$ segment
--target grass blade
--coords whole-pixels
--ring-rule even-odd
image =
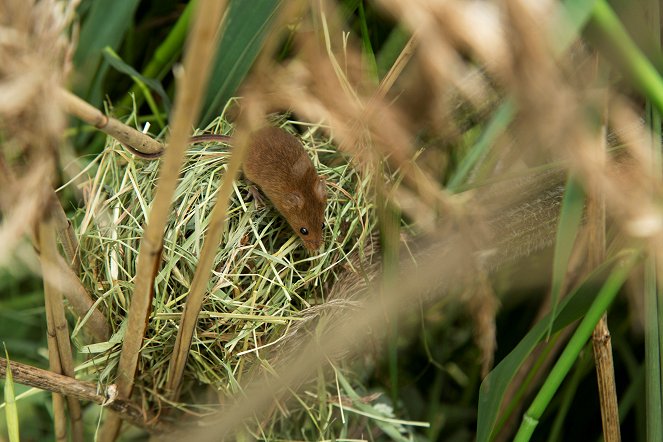
[[[122,60],[118,54],[111,47],[106,47],[103,51],[104,59],[114,68],[120,72],[130,76],[139,87],[143,90],[145,85],[157,93],[161,99],[166,113],[170,113],[170,100],[166,92],[160,82],[155,79],[146,77]],[[150,105],[153,113],[158,116],[160,112],[153,103],[153,101],[149,95],[145,94],[145,98],[149,101],[151,100]]]
[[[556,237],[554,256],[552,281],[551,288],[551,303],[552,313],[548,327],[547,338],[549,338],[552,328],[552,322],[555,318],[560,296],[564,286],[565,277],[567,273],[570,258],[581,223],[582,219],[583,210],[585,203],[585,195],[581,185],[573,176],[569,176],[562,204]]]
[[[601,37],[609,43],[620,59],[624,61],[622,65],[627,71],[628,75],[632,78],[635,85],[648,97],[659,112],[663,112],[663,80],[655,68],[633,41],[610,5],[604,0],[597,0],[592,11],[592,20],[601,33]]]
[[[617,264],[618,268],[614,269],[601,289],[550,373],[541,389],[523,417],[523,421],[514,439],[517,442],[529,441],[540,418],[578,357],[590,337],[595,326],[613,301],[639,258],[640,254],[632,253]]]
[[[208,90],[216,92],[207,95],[202,110],[201,126],[205,126],[216,116],[221,114],[227,102],[235,93],[237,89],[246,76],[262,47],[263,42],[272,21],[281,5],[281,1],[269,0],[255,0],[250,2],[234,0],[230,2],[221,39],[217,49]]]
[[[499,363],[483,381],[480,390],[478,409],[477,432],[477,441],[482,442],[489,441],[496,424],[503,395],[521,365],[530,354],[538,343],[546,336],[551,313],[538,322],[510,353]],[[574,290],[561,302],[552,326],[553,333],[565,327],[580,318],[589,308],[601,281],[610,270],[615,261],[625,255],[621,254],[608,260],[594,271],[590,275],[581,286]]]
[[[20,442],[18,412],[15,397],[14,387],[10,361],[6,347],[5,348],[5,352],[7,363],[6,377],[4,385],[5,411],[9,440],[11,442]]]
[[[108,68],[107,64],[102,62],[101,50],[108,46],[117,50],[133,21],[133,16],[139,4],[139,0],[121,0],[111,2],[101,1],[89,2],[90,9],[81,29],[78,46],[74,58],[78,82],[75,87],[76,94],[84,98],[89,102],[98,107],[102,100],[102,81]]]

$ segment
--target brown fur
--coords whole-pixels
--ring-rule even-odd
[[[284,130],[273,127],[266,127],[251,135],[243,170],[246,178],[257,185],[286,219],[291,227],[303,241],[307,249],[316,250],[322,245],[324,214],[327,198],[324,178],[319,177],[309,157],[298,139]],[[308,231],[307,236],[301,233],[302,227]]]
[[[243,169],[245,177],[258,186],[285,218],[294,231],[302,240],[306,248],[312,251],[319,249],[322,244],[324,216],[327,198],[324,178],[318,176],[315,167],[298,139],[284,130],[276,127],[266,127],[254,132],[251,136]],[[232,144],[232,137],[216,134],[204,134],[192,137],[189,142],[194,143],[213,141]],[[144,153],[125,145],[127,149],[136,155],[146,159],[155,159],[163,156],[163,151],[151,154]],[[308,234],[301,233],[302,228],[307,230]]]

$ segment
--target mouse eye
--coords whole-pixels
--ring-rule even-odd
[[[325,228],[325,224],[324,221],[321,225],[321,228],[324,229]]]
[[[300,228],[300,233],[303,235],[308,235],[308,229],[305,228],[305,227],[301,227],[303,228]]]

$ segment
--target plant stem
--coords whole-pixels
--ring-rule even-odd
[[[633,41],[613,10],[605,0],[597,0],[592,11],[592,19],[601,32],[601,36],[617,51],[618,55],[623,61],[624,67],[634,80],[637,87],[648,97],[659,112],[663,112],[663,81],[655,68]]]
[[[540,418],[564,379],[570,370],[592,333],[595,326],[615,298],[630,272],[639,257],[639,253],[632,253],[610,275],[579,325],[559,359],[551,371],[546,381],[523,417],[523,421],[514,441],[520,442],[529,441]]]

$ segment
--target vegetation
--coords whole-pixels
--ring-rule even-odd
[[[663,90],[659,3],[652,1],[461,2],[379,1],[182,0],[101,2],[88,0],[0,0],[0,305],[0,337],[6,349],[0,364],[3,397],[0,440],[146,440],[152,435],[217,440],[407,440],[482,441],[663,440],[662,323],[659,282],[663,276],[661,120]],[[308,253],[280,215],[240,173],[248,133],[263,124],[277,125],[299,137],[328,188],[324,247]],[[232,147],[187,142],[192,133],[232,134]],[[131,150],[166,152],[156,161],[138,157]]]

